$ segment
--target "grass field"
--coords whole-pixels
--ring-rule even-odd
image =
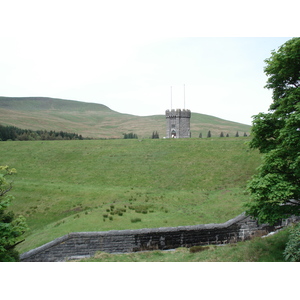
[[[83,231],[103,231],[115,229],[131,229],[215,223],[222,223],[243,212],[243,204],[247,197],[244,192],[246,182],[255,172],[260,162],[260,156],[257,151],[249,150],[247,143],[249,138],[194,139],[124,140],[48,141],[14,142],[0,142],[0,165],[8,165],[17,169],[17,175],[13,177],[14,185],[11,194],[16,197],[11,208],[18,214],[23,214],[27,219],[30,230],[26,235],[26,241],[19,245],[18,250],[22,253],[70,232]]]

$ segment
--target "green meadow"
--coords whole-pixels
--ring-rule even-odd
[[[191,225],[209,223],[222,223],[245,211],[243,205],[248,196],[244,192],[246,183],[255,172],[260,163],[261,157],[257,151],[250,150],[247,144],[251,138],[240,137],[236,138],[149,139],[139,140],[118,139],[111,140],[0,142],[0,165],[7,165],[17,169],[17,174],[11,178],[14,182],[11,193],[15,198],[10,207],[14,212],[25,216],[30,229],[26,234],[25,241],[18,246],[18,250],[22,253],[71,232],[84,231],[101,231]]]

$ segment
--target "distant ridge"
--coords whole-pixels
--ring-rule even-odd
[[[60,99],[61,98],[37,97],[0,97],[0,107],[9,109],[14,110],[22,111],[43,110],[49,110],[53,109],[65,110],[65,109],[69,110],[71,109],[75,111],[85,110],[89,110],[112,111],[111,109],[106,106],[101,104],[80,102],[80,101]]]
[[[100,138],[122,138],[124,133],[134,132],[140,138],[148,138],[152,136],[153,131],[158,131],[160,138],[165,137],[166,126],[166,122],[164,114],[165,108],[162,108],[162,115],[146,116],[136,116],[128,114],[123,114],[112,110],[107,106],[100,104],[55,98],[41,97],[0,97],[0,124],[15,126],[23,129],[42,130],[50,130],[72,132],[79,134],[85,137]],[[201,132],[203,137],[207,137],[207,132],[211,131],[212,137],[218,137],[222,131],[224,135],[234,136],[237,131],[241,135],[250,133],[251,126],[231,121],[224,120],[216,117],[192,112],[191,123],[191,129],[192,137],[198,137]]]

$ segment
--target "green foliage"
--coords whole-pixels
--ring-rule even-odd
[[[209,138],[213,135],[211,135],[211,131],[209,129],[207,136],[207,138]]]
[[[261,222],[268,222],[272,224],[278,220],[293,214],[300,215],[300,154],[299,150],[300,136],[300,38],[293,38],[280,47],[277,52],[273,50],[271,58],[264,60],[268,64],[265,68],[265,72],[268,77],[266,88],[273,90],[273,102],[270,106],[269,113],[261,113],[255,116],[253,121],[252,134],[253,138],[250,144],[250,148],[257,148],[264,155],[262,164],[258,170],[258,174],[249,182],[248,187],[251,197],[251,201],[246,205],[247,209],[247,213],[257,218]]]
[[[283,254],[286,261],[299,262],[300,262],[300,223],[298,223],[290,229],[290,232],[288,241],[286,245],[286,247]]]
[[[0,125],[0,141],[15,140],[21,141],[36,140],[83,140],[83,139],[82,135],[80,135],[73,133],[69,133],[61,131],[57,132],[54,131],[40,130],[35,131],[27,129],[21,129],[14,126],[6,126]]]
[[[141,222],[141,218],[132,218],[131,221],[132,223]]]
[[[157,131],[154,132],[154,130],[152,134],[152,139],[159,139],[159,135]]]
[[[22,216],[15,218],[14,213],[10,211],[6,212],[7,209],[11,202],[13,198],[6,194],[12,189],[12,183],[6,180],[6,176],[16,173],[16,169],[11,169],[7,166],[0,166],[0,261],[19,261],[19,253],[15,250],[15,246],[20,243],[19,237],[24,234],[27,229],[25,218]]]
[[[124,133],[124,135],[123,133],[124,139],[138,139],[138,136],[136,134],[132,133],[126,133],[128,134]]]

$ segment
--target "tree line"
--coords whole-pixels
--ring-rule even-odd
[[[15,141],[19,141],[42,140],[80,140],[87,139],[82,137],[82,135],[79,135],[75,133],[70,133],[62,131],[57,131],[38,130],[36,131],[28,129],[21,129],[14,126],[6,126],[0,125],[0,141],[5,141],[10,140]]]
[[[220,137],[229,137],[229,135],[227,132],[226,136],[222,131],[219,136]],[[211,131],[208,131],[207,135],[207,139],[208,138],[212,137]],[[233,136],[238,137],[240,136],[240,135],[238,131],[237,131],[235,135]],[[245,131],[243,135],[245,137],[247,137],[247,133]],[[200,133],[199,136],[199,138],[202,138],[202,133]]]

